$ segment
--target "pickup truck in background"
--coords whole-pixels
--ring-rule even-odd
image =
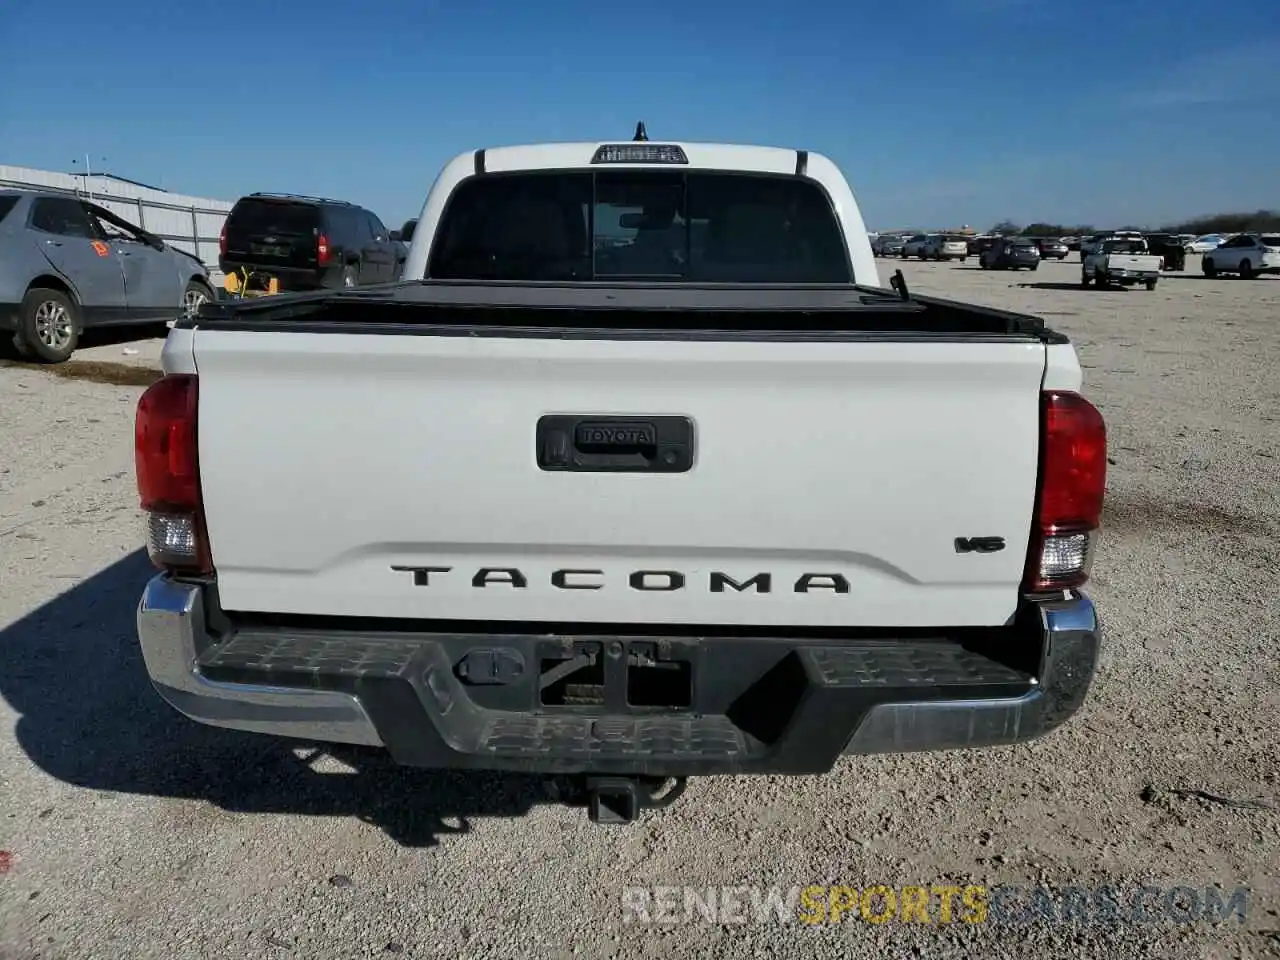
[[[1093,283],[1102,288],[1113,285],[1120,286],[1131,286],[1141,283],[1149,290],[1155,290],[1163,264],[1161,257],[1150,253],[1145,240],[1140,237],[1109,237],[1100,241],[1094,251],[1084,256],[1082,262],[1081,285],[1086,287]]]
[[[1099,620],[1085,592],[1106,483],[1106,435],[1101,415],[1080,393],[1082,371],[1069,339],[1033,317],[911,294],[900,275],[882,288],[857,201],[832,161],[805,150],[638,141],[546,144],[470,151],[447,164],[424,203],[401,283],[215,303],[175,325],[163,350],[164,376],[141,396],[136,419],[137,482],[157,573],[137,608],[141,650],[158,694],[190,719],[286,737],[384,747],[397,762],[426,768],[516,771],[545,776],[558,799],[586,807],[593,822],[627,822],[676,798],[690,775],[823,774],[843,755],[977,747],[1025,741],[1057,728],[1082,706],[1099,656]]]

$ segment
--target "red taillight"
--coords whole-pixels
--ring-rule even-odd
[[[1036,509],[1024,586],[1029,592],[1056,591],[1080,586],[1088,579],[1096,531],[1100,525],[1105,488],[1107,459],[1105,422],[1097,409],[1079,394],[1066,391],[1047,391],[1041,395],[1041,450]]]
[[[135,424],[135,462],[137,486],[142,508],[148,515],[148,551],[154,563],[163,569],[208,573],[211,567],[204,527],[199,479],[197,438],[198,381],[194,375],[175,374],[164,377],[150,386],[138,401]]]
[[[330,253],[328,241],[326,235],[320,234],[317,239],[317,259],[319,264],[323,265],[328,262]]]
[[[220,256],[225,256],[227,252],[227,238],[226,225],[225,221],[220,230],[219,243]]]

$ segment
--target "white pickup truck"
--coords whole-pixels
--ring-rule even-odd
[[[1129,236],[1115,236],[1102,239],[1093,251],[1082,258],[1081,285],[1086,287],[1093,283],[1100,289],[1111,285],[1132,286],[1141,283],[1149,290],[1155,290],[1163,264],[1162,257],[1151,253],[1144,238]]]
[[[514,146],[468,153],[448,163],[426,199],[400,284],[211,304],[174,326],[163,350],[164,376],[140,398],[136,422],[137,481],[157,573],[140,600],[137,632],[156,691],[177,710],[202,723],[287,737],[382,746],[403,765],[541,773],[598,822],[625,822],[674,798],[692,774],[822,774],[842,755],[974,747],[1027,740],[1060,726],[1086,698],[1099,652],[1099,621],[1085,592],[1106,482],[1106,436],[1101,415],[1080,393],[1082,371],[1070,341],[1033,317],[910,294],[899,276],[881,288],[858,206],[837,166],[819,154],[773,148],[650,141]]]

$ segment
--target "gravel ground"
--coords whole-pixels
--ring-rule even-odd
[[[517,778],[442,776],[393,768],[377,753],[309,748],[201,727],[170,711],[148,688],[133,633],[133,605],[148,574],[132,483],[130,418],[160,341],[100,342],[58,374],[12,364],[0,367],[0,857],[0,958],[493,956],[923,956],[1236,957],[1280,956],[1280,788],[1277,545],[1280,529],[1280,282],[1167,276],[1155,292],[1080,290],[1075,260],[1029,273],[984,273],[971,264],[903,264],[913,289],[1037,313],[1074,337],[1086,369],[1086,388],[1108,416],[1112,454],[1106,527],[1092,588],[1108,627],[1103,665],[1087,708],[1059,732],[1026,745],[994,750],[852,759],[820,779],[740,778],[694,782],[681,802],[626,829],[592,827],[582,813],[545,804],[534,783]],[[1116,885],[1125,904],[1140,885],[1249,888],[1244,922],[867,924],[853,915],[840,924],[624,924],[622,891],[640,885],[929,885],[946,883],[1051,887]]]

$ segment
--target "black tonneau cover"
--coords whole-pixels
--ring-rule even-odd
[[[224,300],[204,303],[197,317],[178,319],[175,327],[230,330],[497,336],[645,336],[661,330],[667,338],[740,335],[754,339],[866,338],[1031,339],[1047,343],[1069,342],[1034,316],[881,288],[846,284],[703,284],[648,282],[543,282],[422,280],[356,288],[287,294],[249,300]]]

